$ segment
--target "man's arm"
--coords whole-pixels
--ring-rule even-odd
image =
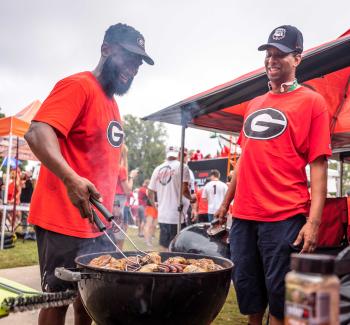
[[[132,193],[133,184],[133,180],[137,177],[138,173],[138,170],[134,169],[136,170],[132,170],[130,173],[128,180],[125,180],[121,182],[121,186],[125,194],[128,195]]]
[[[229,185],[223,201],[220,207],[216,212],[214,215],[214,217],[219,219],[222,224],[226,223],[226,215],[229,209],[229,207],[234,197],[236,189],[237,176],[240,163],[240,160],[238,160],[232,175],[231,181]]]
[[[184,196],[188,199],[189,199],[191,203],[195,202],[196,200],[192,198],[189,187],[189,183],[187,182],[183,182],[183,196]]]
[[[57,135],[53,127],[45,123],[33,121],[28,131],[24,136],[32,151],[39,160],[64,183],[69,197],[74,206],[78,208],[82,216],[91,218],[91,210],[89,200],[90,195],[99,200],[100,200],[101,196],[93,184],[88,180],[78,175],[68,164],[61,153],[58,140]]]
[[[148,192],[147,195],[150,202],[153,207],[157,209],[157,205],[155,201],[155,194],[156,192],[148,188]]]
[[[327,161],[324,156],[320,156],[311,163],[310,164],[311,197],[311,204],[309,216],[306,223],[303,227],[299,233],[294,245],[300,245],[303,241],[303,246],[301,252],[302,253],[312,252],[316,249],[319,226],[321,222],[322,212],[326,196],[327,190],[327,170],[328,166]]]

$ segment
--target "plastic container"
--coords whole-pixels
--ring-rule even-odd
[[[305,254],[291,254],[291,269],[293,270],[286,275],[285,318],[284,325],[339,325],[339,296],[340,282],[337,276],[334,275],[334,257],[325,255]]]

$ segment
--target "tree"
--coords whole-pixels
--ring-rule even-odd
[[[140,173],[138,178],[136,181],[137,185],[141,185],[144,179],[150,178],[155,167],[164,161],[165,157],[165,141],[167,137],[167,133],[164,124],[156,122],[142,121],[138,118],[129,114],[124,116],[124,124],[123,124],[125,136],[125,142],[128,148],[128,158],[129,170],[140,168]]]
[[[6,117],[5,116],[4,112],[3,114],[2,111],[2,107],[0,107],[0,118]]]

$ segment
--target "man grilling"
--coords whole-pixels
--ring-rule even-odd
[[[37,239],[43,291],[53,292],[65,290],[72,287],[68,283],[57,279],[54,275],[55,267],[75,267],[74,258],[79,255],[93,251],[99,252],[113,249],[94,225],[90,223],[92,217],[89,196],[102,201],[111,211],[119,167],[120,150],[124,136],[117,104],[113,96],[122,96],[127,92],[143,61],[153,66],[153,61],[145,51],[145,41],[143,36],[131,26],[120,23],[109,27],[105,34],[101,49],[101,56],[97,67],[92,71],[77,73],[58,82],[37,113],[25,137],[34,153],[43,164],[35,191],[32,198],[29,222],[35,225]],[[64,325],[67,306],[54,308],[42,309],[39,316],[39,324]],[[73,305],[76,325],[91,324],[91,320],[78,297]]]
[[[294,251],[313,252],[316,247],[318,230],[326,193],[327,171],[327,156],[331,155],[328,113],[325,101],[319,94],[298,84],[296,77],[296,70],[301,61],[301,54],[303,50],[303,36],[297,28],[289,25],[285,25],[274,29],[270,35],[267,43],[258,48],[266,51],[265,62],[266,73],[269,80],[269,92],[252,100],[248,106],[239,140],[242,150],[241,157],[234,171],[228,191],[216,215],[223,222],[233,196],[235,200],[233,207],[233,222],[230,234],[230,242],[231,254],[234,265],[233,279],[241,313],[248,315],[248,322],[252,325],[261,324],[265,309],[269,305],[270,325],[283,324],[284,310],[284,278],[289,269],[290,254]],[[305,168],[310,163],[311,185],[311,206],[308,210],[309,196]]]

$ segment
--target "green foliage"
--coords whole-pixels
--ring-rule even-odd
[[[129,114],[124,116],[124,123],[125,141],[128,148],[128,158],[129,170],[139,168],[141,172],[139,176],[136,180],[137,185],[142,185],[143,180],[150,177],[155,167],[164,161],[165,157],[165,141],[167,137],[167,133],[164,124],[147,121],[142,121],[138,118]]]
[[[1,106],[0,108],[0,118],[2,118],[6,116],[5,114],[1,112],[2,110]]]

